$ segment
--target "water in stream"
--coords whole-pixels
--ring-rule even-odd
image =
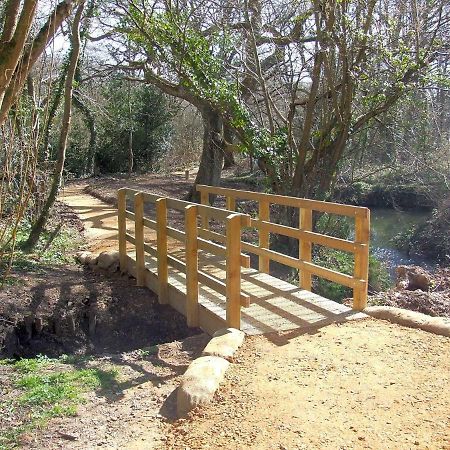
[[[434,264],[419,255],[409,255],[405,252],[395,248],[391,241],[399,232],[408,230],[410,227],[424,223],[428,218],[430,213],[426,211],[402,211],[386,208],[371,208],[371,240],[370,245],[374,255],[386,264],[392,277],[393,277],[396,265],[418,265],[427,268],[432,268]]]

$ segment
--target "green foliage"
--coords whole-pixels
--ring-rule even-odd
[[[353,255],[348,253],[323,247],[314,254],[314,262],[319,265],[349,275],[353,275],[354,261]],[[389,273],[384,265],[374,256],[370,254],[369,261],[369,292],[378,292],[387,289],[390,285]],[[321,278],[317,278],[314,287],[314,291],[322,296],[333,300],[339,302],[346,298],[352,297],[352,289],[329,281]]]
[[[134,156],[134,170],[145,172],[151,169],[157,161],[158,155],[166,151],[170,134],[170,121],[172,114],[165,96],[151,86],[140,84],[136,85],[120,79],[113,79],[105,85],[102,93],[106,100],[105,110],[106,116],[98,123],[98,137],[99,147],[97,151],[97,163],[101,172],[111,173],[127,171],[128,167],[128,152],[130,135],[132,131],[132,145]]]
[[[287,129],[283,127],[277,128],[272,132],[252,121],[250,112],[240,100],[240,85],[234,81],[227,78],[223,68],[223,62],[234,48],[232,38],[225,32],[206,37],[189,25],[188,20],[183,14],[175,12],[154,14],[149,19],[138,8],[132,8],[130,13],[135,22],[140,24],[145,33],[138,30],[131,24],[129,34],[132,41],[145,49],[150,58],[162,60],[179,76],[181,84],[196,97],[208,102],[215,110],[220,111],[224,118],[237,132],[242,143],[241,150],[245,153],[250,153],[256,158],[263,158],[274,170],[271,181],[279,181],[282,164],[286,158],[287,138]]]
[[[354,263],[354,258],[353,254],[321,246],[315,245],[313,248],[313,262],[321,266],[349,275],[353,275]],[[320,215],[316,223],[315,230],[320,233],[344,239],[348,239],[353,232],[350,222],[352,221],[345,217],[327,214]],[[385,266],[374,256],[370,254],[369,261],[369,291],[381,291],[390,286],[389,274]],[[321,278],[316,278],[314,288],[315,292],[327,298],[340,302],[344,299],[352,296],[352,289],[329,281]]]
[[[24,432],[29,431],[37,427],[43,427],[50,418],[76,415],[76,406],[83,401],[83,394],[91,390],[108,388],[116,380],[118,373],[117,369],[103,370],[92,368],[73,368],[66,363],[64,358],[52,359],[45,356],[38,356],[37,358],[14,361],[9,360],[5,363],[12,368],[13,385],[20,393],[16,398],[0,403],[0,412],[16,413],[21,418],[18,425],[0,432],[0,449],[12,447],[16,445],[18,437]]]

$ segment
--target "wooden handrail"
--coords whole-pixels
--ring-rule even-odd
[[[353,288],[353,309],[360,310],[365,308],[367,301],[368,277],[369,247],[370,212],[367,208],[293,197],[201,185],[197,185],[197,189],[200,193],[202,203],[209,203],[210,194],[225,197],[227,209],[236,210],[236,200],[252,200],[258,202],[258,218],[250,218],[250,226],[258,230],[259,240],[258,245],[242,242],[242,250],[258,255],[259,262],[259,268],[261,272],[269,273],[269,265],[272,260],[299,270],[299,282],[301,289],[312,290],[312,275]],[[312,215],[314,211],[351,217],[355,218],[355,241],[341,239],[312,231]],[[353,275],[344,274],[312,263],[312,244],[321,245],[354,254],[354,271]],[[270,204],[299,208],[299,229],[271,222],[270,217]],[[280,234],[299,240],[299,254],[298,259],[275,251],[270,249],[270,233]],[[198,235],[224,243],[223,237],[207,228],[208,220]]]
[[[359,216],[365,216],[367,208],[363,207],[342,204],[294,197],[248,191],[217,187],[215,186],[197,185],[196,188],[206,198],[211,194],[219,195],[236,199],[246,200],[267,201],[271,204],[277,204],[277,205],[311,209],[311,210],[352,217]]]
[[[238,213],[230,214],[228,210],[189,202],[126,188],[121,188],[119,192],[119,245],[120,257],[126,268],[126,242],[134,244],[136,253],[136,277],[138,285],[144,285],[146,281],[145,253],[157,258],[158,296],[160,303],[169,303],[169,266],[186,275],[186,302],[185,309],[188,326],[199,326],[199,282],[226,297],[226,321],[228,326],[240,326],[240,308],[250,306],[251,297],[241,292],[240,267],[250,267],[250,256],[241,253],[241,227],[250,226],[250,216]],[[200,271],[198,265],[198,255],[199,249],[225,258],[226,264],[226,279],[225,283],[207,273]],[[198,226],[198,216],[203,224],[210,219],[224,222],[226,233],[222,235],[224,246],[201,237],[202,228]],[[167,220],[169,208],[184,212],[184,232],[169,226]],[[184,243],[185,255],[184,262],[168,253],[168,237]],[[156,230],[156,249],[149,243],[145,242],[144,227]],[[154,204],[156,211],[156,221],[145,216],[145,203]],[[126,227],[126,219],[134,223],[134,236],[128,233]],[[134,212],[127,209],[127,200],[134,200]]]

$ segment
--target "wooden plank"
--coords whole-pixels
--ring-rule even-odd
[[[270,206],[269,202],[265,199],[259,199],[259,210],[258,217],[260,222],[270,222]],[[259,247],[263,249],[269,249],[270,236],[267,227],[259,227]],[[270,261],[266,254],[259,254],[259,271],[265,273],[270,273]]]
[[[144,200],[146,202],[152,203],[156,203],[156,202],[160,197],[161,199],[161,195],[154,194],[146,192],[143,192]]]
[[[158,270],[159,290],[158,294],[160,304],[168,304],[168,273],[167,250],[167,215],[166,198],[158,198],[155,203],[156,207],[157,229],[157,262]]]
[[[128,233],[125,234],[125,239],[128,243],[129,242],[134,245],[135,244],[135,240],[134,236],[133,236]]]
[[[226,257],[226,247],[202,238],[198,238],[198,244],[200,249],[215,255],[219,256]],[[247,255],[241,253],[240,260],[241,267],[248,268],[250,267],[250,257]]]
[[[291,227],[270,222],[261,222],[257,219],[251,219],[251,227],[259,229],[264,227],[271,233],[279,234],[285,236],[291,237],[300,240],[305,240],[316,244],[325,246],[352,253],[355,253],[366,246],[361,243],[356,243],[352,241],[334,237],[310,231],[306,231]]]
[[[236,207],[236,199],[233,197],[226,197],[226,209],[231,211],[235,211]]]
[[[124,274],[127,270],[127,265],[126,242],[127,242],[126,237],[126,196],[127,192],[126,188],[122,188],[118,190],[118,229],[119,251],[119,255],[120,271]]]
[[[326,202],[301,198],[255,192],[217,187],[202,185],[197,185],[196,188],[201,194],[213,194],[231,197],[238,199],[259,201],[264,200],[274,204],[299,208],[304,208],[341,215],[353,217],[358,216],[365,216],[367,208],[330,202]]]
[[[217,253],[220,256],[226,256],[226,246],[220,246],[214,242],[210,242],[203,248],[203,242],[208,242],[207,240],[214,240],[226,244],[226,236],[219,233],[214,232],[210,230],[198,229],[198,235],[206,241],[201,240],[199,241],[200,248],[205,250],[205,251],[209,251],[207,247],[211,244],[215,246],[222,247],[225,251],[224,255]],[[250,256],[241,253],[241,267],[247,268],[250,267]]]
[[[186,233],[178,230],[172,227],[167,226],[167,235],[172,238],[180,242],[183,242],[184,244],[186,237]],[[192,205],[190,206],[194,206],[196,205]]]
[[[198,270],[198,279],[200,283],[214,290],[221,295],[226,296],[226,284],[209,274],[203,271]],[[168,264],[175,269],[181,273],[186,274],[186,264],[181,260],[170,255],[167,256]],[[249,307],[252,301],[252,297],[250,295],[240,292],[240,300],[241,306],[245,307]],[[150,249],[146,243],[144,247],[150,251],[148,252],[157,258],[157,254],[154,249]]]
[[[227,326],[240,329],[240,297],[241,283],[240,260],[241,224],[241,218],[239,214],[231,214],[226,221],[226,246],[227,250],[226,263],[226,297],[227,301],[226,312],[226,318]]]
[[[362,244],[365,244],[365,247],[355,254],[354,277],[364,281],[360,285],[354,288],[353,295],[353,309],[360,311],[364,309],[367,305],[368,278],[369,262],[369,250],[370,228],[370,212],[368,209],[366,217],[355,217],[355,241]]]
[[[201,204],[204,205],[210,205],[208,192],[204,191],[206,192],[200,192],[200,196]],[[208,217],[206,216],[202,216],[201,219],[201,227],[206,230],[209,229],[209,224]]]
[[[301,208],[299,212],[300,217],[299,226],[302,231],[308,232],[312,232],[312,209]],[[307,239],[302,239],[299,243],[299,260],[306,262],[311,262],[312,258],[312,246],[311,241],[305,240]],[[300,270],[299,277],[299,284],[301,288],[310,291],[312,290],[312,280],[311,273],[306,270]]]
[[[135,219],[135,214],[132,212],[127,210],[126,209],[125,214],[126,219],[131,220],[129,221],[134,221]]]
[[[136,281],[138,286],[144,286],[145,282],[145,262],[144,239],[144,225],[143,221],[144,217],[144,199],[142,193],[138,193],[134,195],[135,215],[135,240],[136,262]]]
[[[186,266],[186,311],[187,325],[190,327],[195,327],[199,325],[198,312],[198,295],[199,291],[198,280],[198,255],[197,232],[197,207],[194,205],[188,205],[185,209],[185,244]]]
[[[248,243],[242,242],[241,246],[243,250],[253,253],[257,255],[263,254],[267,255],[270,259],[290,267],[310,272],[312,274],[346,286],[352,288],[364,282],[364,281],[351,276],[322,267],[310,262],[306,262],[274,251],[272,250],[262,249],[255,245]]]
[[[155,220],[149,219],[144,217],[143,222],[144,226],[154,230],[158,229],[157,228],[157,222]]]

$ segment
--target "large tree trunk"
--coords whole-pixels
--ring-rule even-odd
[[[204,129],[203,146],[199,169],[192,189],[188,197],[192,201],[198,202],[200,197],[196,189],[197,184],[216,186],[220,185],[220,179],[223,165],[225,142],[223,136],[223,123],[220,114],[208,106],[204,106],[201,111],[202,115]]]
[[[71,55],[67,72],[65,86],[63,118],[59,142],[57,160],[51,188],[45,204],[38,219],[34,224],[23,249],[29,250],[33,249],[37,243],[42,232],[46,224],[52,207],[56,199],[61,182],[64,167],[67,144],[67,140],[71,122],[73,85],[76,68],[80,51],[80,24],[84,6],[84,0],[78,8],[73,21],[71,38],[72,44]]]
[[[232,143],[233,141],[233,131],[229,125],[225,124],[224,125],[223,131],[225,143],[224,148],[224,162],[223,169],[227,169],[235,165],[234,155]]]

